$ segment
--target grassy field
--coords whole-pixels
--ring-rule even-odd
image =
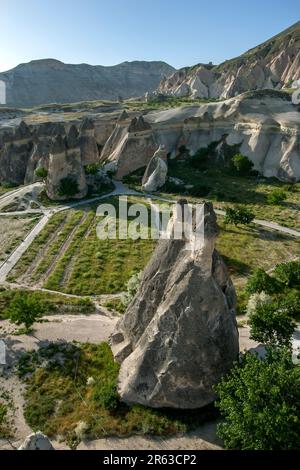
[[[87,315],[95,313],[95,306],[88,297],[77,298],[75,297],[67,297],[59,293],[55,293],[42,291],[35,291],[34,295],[40,299],[46,306],[46,310],[45,315],[68,314],[85,314]],[[10,289],[0,288],[0,320],[5,318],[5,311],[11,300],[13,300],[16,294],[20,290],[16,289]],[[25,288],[20,291],[25,293]]]
[[[124,290],[127,282],[132,275],[144,268],[154,248],[155,241],[142,239],[134,240],[130,239],[122,240],[101,240],[97,237],[96,228],[99,220],[96,216],[97,205],[84,207],[80,210],[71,210],[67,212],[55,214],[42,232],[35,240],[9,275],[8,281],[21,281],[32,286],[36,285],[54,290],[72,294],[85,295],[91,295],[117,293]],[[117,206],[117,199],[108,200]]]
[[[216,416],[216,411],[211,407],[197,411],[167,411],[150,409],[137,405],[129,407],[119,401],[116,391],[116,381],[119,369],[118,364],[114,362],[110,347],[105,343],[95,345],[89,344],[67,343],[62,342],[41,347],[38,352],[28,353],[23,356],[19,363],[19,374],[26,382],[24,417],[33,430],[41,430],[49,436],[60,436],[74,447],[84,437],[91,439],[112,435],[123,436],[137,434],[169,435],[179,432],[185,432],[198,426],[209,417]]]
[[[172,161],[169,167],[169,176],[180,178],[186,184],[196,185],[200,184],[209,187],[210,191],[205,199],[212,201],[216,208],[222,208],[227,205],[231,206],[241,204],[248,206],[255,214],[259,218],[276,222],[282,225],[300,230],[300,183],[294,184],[286,184],[274,178],[264,178],[255,176],[243,177],[230,175],[226,169],[216,167],[203,170],[198,170],[194,168],[188,163],[184,161]],[[278,188],[283,189],[287,195],[287,199],[279,205],[272,205],[268,203],[267,197],[270,192]]]
[[[0,262],[5,260],[12,252],[21,242],[26,236],[38,221],[40,217],[34,216],[26,216],[22,217],[16,216],[8,216],[4,218],[0,218]]]

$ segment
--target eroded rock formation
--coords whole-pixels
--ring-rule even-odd
[[[144,174],[142,182],[142,186],[143,190],[150,192],[156,191],[164,185],[166,181],[167,173],[168,169],[167,162],[167,155],[164,146],[159,146],[158,150],[154,154],[148,165]]]
[[[72,198],[79,199],[86,196],[88,190],[85,175],[84,168],[82,162],[81,151],[78,136],[78,132],[75,126],[72,126],[69,131],[68,135],[64,138],[58,134],[52,145],[49,156],[48,172],[46,184],[46,189],[48,197],[54,200],[64,200]],[[73,181],[76,186],[76,192],[72,193],[66,191],[62,191],[62,181],[69,182]]]
[[[30,434],[25,440],[18,450],[44,450],[48,451],[51,450],[55,450],[51,443],[51,442],[47,436],[42,433],[43,432],[38,431],[38,432]]]
[[[122,400],[129,404],[138,403],[152,407],[167,407],[189,409],[203,407],[215,399],[213,387],[230,368],[239,351],[237,326],[235,316],[236,297],[234,288],[223,260],[214,247],[218,231],[215,214],[211,204],[204,204],[204,226],[205,230],[204,243],[194,251],[187,249],[187,239],[177,240],[161,240],[144,272],[139,290],[122,318],[118,323],[111,339],[111,345],[116,360],[121,363],[118,385],[118,390]]]

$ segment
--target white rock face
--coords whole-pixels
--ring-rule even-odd
[[[186,95],[196,98],[221,98],[226,99],[250,90],[267,89],[276,89],[298,87],[300,82],[300,21],[290,28],[266,42],[238,57],[216,66],[202,64],[192,67],[187,67],[177,71],[167,79],[163,79],[158,88],[157,93],[179,97]]]
[[[170,155],[171,159],[177,156],[181,146],[185,146],[191,155],[201,148],[207,148],[210,143],[217,143],[217,148],[220,158],[225,158],[226,146],[236,146],[237,150],[249,158],[254,164],[255,169],[267,177],[275,177],[283,181],[294,182],[300,180],[300,119],[299,106],[294,104],[287,93],[279,91],[263,90],[264,91],[249,92],[221,102],[202,104],[151,112],[144,116],[144,122],[150,124],[149,128],[129,132],[129,122],[118,123],[116,127],[106,144],[101,156],[105,162],[111,162],[115,169],[119,178],[138,169],[148,165],[158,145],[164,145],[166,154]],[[158,173],[163,175],[165,170],[159,167]],[[153,174],[155,168],[151,166]],[[148,179],[151,174],[147,173]]]
[[[47,436],[42,433],[42,432],[38,431],[38,432],[32,434],[28,436],[18,450],[55,450],[52,445],[51,442]]]
[[[165,148],[162,144],[154,154],[147,167],[142,181],[142,187],[144,191],[151,192],[156,191],[164,185],[166,181],[168,169],[167,162],[167,158]]]

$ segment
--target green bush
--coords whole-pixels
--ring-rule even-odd
[[[235,155],[234,155],[231,160],[231,164],[235,172],[236,172],[241,175],[249,175],[254,165],[252,161],[251,161],[245,156],[239,153]]]
[[[39,178],[45,179],[46,178],[48,174],[48,170],[46,168],[42,167],[38,167],[35,171],[35,175]]]
[[[61,179],[59,188],[58,193],[59,196],[66,196],[71,197],[77,194],[79,190],[79,187],[77,181],[69,177],[68,177]]]
[[[117,390],[117,386],[115,381],[111,380],[103,383],[98,383],[95,387],[93,398],[99,405],[105,408],[110,411],[114,411],[119,407],[120,403],[119,396]]]
[[[193,187],[193,188],[189,190],[190,195],[194,196],[195,197],[203,197],[207,196],[210,192],[211,191],[211,187],[205,185],[199,184],[198,184]]]
[[[279,347],[291,347],[291,338],[296,326],[295,321],[288,315],[286,310],[280,307],[279,303],[275,302],[273,303],[267,303],[258,305],[256,309],[249,317],[249,322],[251,330],[251,334],[250,338],[256,341],[267,345]]]
[[[287,197],[286,192],[281,189],[275,189],[268,194],[267,199],[268,204],[274,205],[278,205],[282,203]]]
[[[190,160],[189,160],[192,167],[198,169],[205,169],[207,166],[208,162],[208,158],[209,152],[208,148],[200,148],[191,158],[190,156]]]
[[[230,224],[239,225],[239,224],[248,225],[254,220],[255,216],[252,212],[245,207],[241,207],[235,208],[227,207],[225,208],[226,214],[225,213],[224,223],[226,224]]]
[[[289,291],[284,293],[278,302],[280,308],[284,310],[290,317],[295,318],[299,318],[300,316],[300,291],[291,290]]]
[[[286,286],[292,288],[296,287],[296,288],[300,287],[300,262],[298,261],[290,261],[292,262],[283,263],[276,266],[274,273],[279,280]]]
[[[33,324],[33,323],[39,319],[47,310],[47,304],[43,301],[34,293],[18,292],[10,302],[8,308],[4,311],[4,315],[9,318],[11,322],[16,323],[18,326],[23,324],[28,331]]]
[[[272,277],[261,268],[256,268],[253,272],[248,281],[246,287],[246,291],[248,295],[253,295],[251,294],[257,293],[264,292],[271,295],[279,292],[282,290],[282,286],[276,278]]]
[[[255,355],[247,352],[241,356],[240,362],[235,365],[229,374],[217,385],[216,390],[218,397],[217,406],[226,420],[218,426],[218,433],[223,440],[226,449],[255,450],[300,450],[300,370],[292,364],[290,351],[285,349],[281,350],[275,349],[268,349],[266,358],[262,361]]]
[[[98,172],[101,165],[94,163],[95,164],[90,164],[85,166],[84,169],[86,174],[89,175],[96,175]]]

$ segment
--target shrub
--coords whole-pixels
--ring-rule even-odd
[[[162,189],[163,192],[170,193],[176,193],[181,192],[185,190],[184,184],[176,184],[175,182],[168,180],[167,180],[163,188]]]
[[[300,295],[299,291],[295,291],[291,290],[291,291],[285,293],[282,299],[279,300],[279,307],[285,311],[290,317],[294,318],[298,318],[300,315]]]
[[[111,380],[97,385],[95,387],[94,395],[93,397],[95,401],[99,403],[99,405],[105,408],[110,411],[114,411],[119,407],[120,403],[119,396],[117,392],[117,386],[115,381]]]
[[[193,187],[193,188],[189,190],[190,195],[197,197],[203,197],[207,196],[210,192],[211,191],[211,187],[205,185],[199,184],[198,184]]]
[[[190,163],[193,168],[200,169],[205,169],[207,165],[208,161],[208,156],[209,152],[208,148],[200,148],[190,159]]]
[[[61,179],[59,188],[58,193],[59,196],[67,196],[71,197],[77,194],[79,190],[79,187],[77,181],[72,178],[68,177]]]
[[[47,308],[47,304],[41,300],[33,293],[22,292],[18,292],[10,302],[8,307],[4,313],[12,322],[18,325],[24,324],[26,330],[29,330],[32,325],[36,321],[46,312]]]
[[[235,171],[236,172],[241,175],[248,175],[251,171],[254,165],[252,161],[251,161],[245,156],[239,153],[232,157],[231,164]]]
[[[266,360],[261,360],[255,355],[248,352],[242,355],[240,362],[235,365],[229,374],[216,387],[218,398],[217,406],[226,420],[218,426],[218,432],[224,443],[226,449],[255,450],[300,450],[300,373],[299,368],[294,367],[289,350],[268,349]]]
[[[241,224],[247,225],[251,223],[254,219],[255,215],[245,207],[241,207],[237,208],[226,207],[225,210],[226,212],[224,222],[226,224],[232,224],[236,225]]]
[[[290,261],[292,262],[283,263],[276,266],[274,273],[276,276],[285,286],[293,288],[294,287],[300,287],[300,262],[298,261]]]
[[[138,273],[133,274],[127,283],[126,288],[126,292],[122,295],[121,299],[122,303],[126,308],[134,297],[136,293],[137,292],[141,282],[142,272],[138,272]]]
[[[38,167],[35,171],[35,175],[39,178],[44,179],[46,178],[48,174],[48,170],[46,168],[42,167]]]
[[[246,292],[250,295],[257,293],[264,292],[271,295],[279,292],[282,290],[282,286],[278,280],[268,274],[261,268],[257,268],[250,277],[247,283],[246,288]]]
[[[280,305],[276,302],[272,303],[267,303],[257,306],[256,310],[249,316],[249,322],[251,329],[251,334],[250,338],[267,345],[279,347],[290,347],[292,335],[295,329],[296,325],[295,321],[288,315],[285,309],[280,308]]]
[[[95,164],[90,164],[85,166],[84,169],[86,174],[91,175],[96,175],[98,173],[100,166],[99,164],[93,163]]]
[[[281,204],[286,198],[287,196],[285,192],[281,189],[275,189],[268,194],[267,199],[268,204],[275,205]]]
[[[272,302],[272,297],[264,292],[264,291],[261,292],[252,294],[249,299],[247,304],[246,313],[249,316],[254,313],[259,306]]]

